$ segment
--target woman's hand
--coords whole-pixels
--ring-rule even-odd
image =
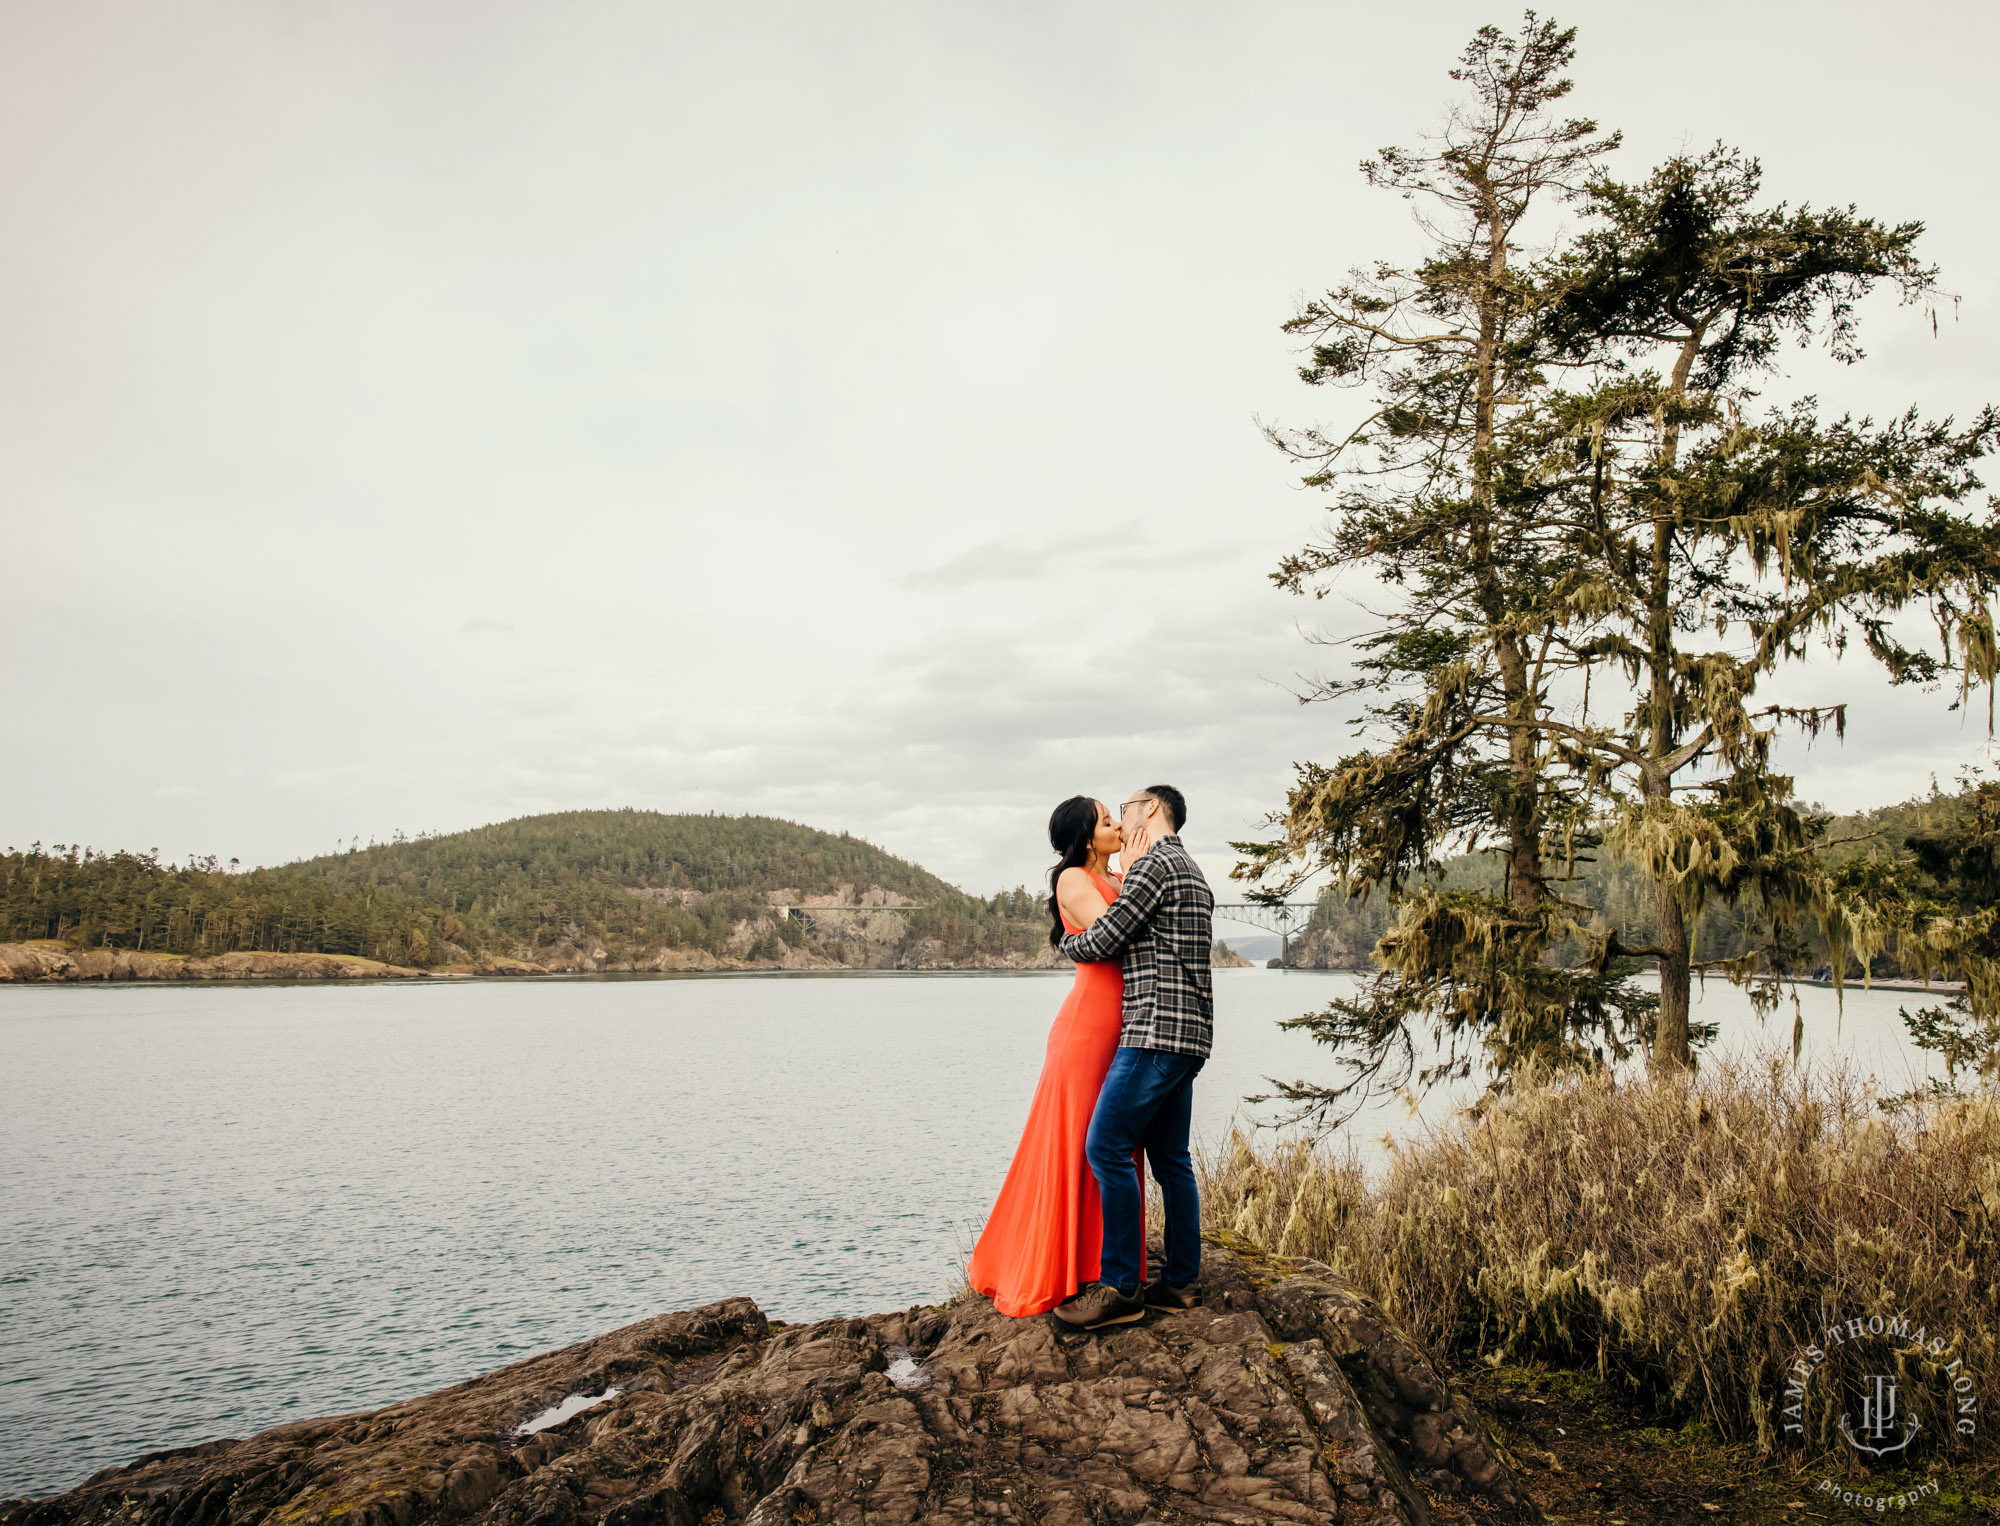
[[[1153,846],[1155,840],[1151,822],[1143,822],[1134,829],[1126,830],[1125,842],[1121,855],[1124,870],[1128,873],[1133,864]]]

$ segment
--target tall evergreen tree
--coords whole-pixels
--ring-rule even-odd
[[[1822,420],[1810,399],[1754,416],[1757,383],[1776,371],[1785,343],[1822,337],[1839,361],[1859,361],[1854,304],[1879,284],[1914,302],[1934,297],[1936,275],[1915,256],[1921,224],[1884,225],[1854,212],[1763,205],[1757,162],[1720,147],[1700,157],[1675,157],[1634,187],[1601,176],[1589,190],[1590,225],[1565,262],[1562,297],[1544,325],[1558,355],[1591,367],[1590,385],[1546,397],[1517,427],[1543,481],[1562,487],[1545,501],[1579,555],[1572,588],[1570,667],[1631,705],[1608,724],[1551,711],[1530,723],[1611,817],[1610,847],[1634,858],[1653,879],[1656,937],[1661,1002],[1652,1055],[1657,1065],[1689,1064],[1689,984],[1699,960],[1688,930],[1713,896],[1755,909],[1767,933],[1761,947],[1727,966],[1767,998],[1794,961],[1802,918],[1816,915],[1834,947],[1835,977],[1881,942],[1883,919],[1844,897],[1819,863],[1789,778],[1771,771],[1771,745],[1787,727],[1811,734],[1844,724],[1844,705],[1794,708],[1764,697],[1774,676],[1818,649],[1839,656],[1855,637],[1895,683],[1935,683],[1955,663],[1963,679],[1991,683],[1995,670],[1991,601],[2000,575],[2000,530],[1973,498],[1981,485],[1972,468],[2000,434],[2000,419],[1990,407],[1964,428],[1917,418]],[[1898,616],[1916,607],[1935,639],[1918,643]]]
[[[1880,904],[1854,900],[1822,868],[1769,749],[1781,726],[1839,726],[1841,712],[1759,702],[1758,686],[1821,642],[1839,651],[1854,634],[1898,682],[1936,680],[1949,666],[1990,683],[1996,665],[1989,607],[2000,551],[1992,519],[1967,507],[1996,424],[1990,411],[1963,429],[1916,419],[1820,421],[1809,402],[1748,422],[1753,381],[1773,369],[1785,341],[1824,333],[1839,359],[1856,360],[1854,303],[1883,281],[1921,300],[1935,279],[1913,256],[1918,225],[1884,227],[1852,212],[1759,207],[1756,164],[1728,151],[1672,161],[1640,186],[1623,186],[1593,166],[1608,143],[1589,125],[1512,114],[1499,58],[1531,72],[1536,107],[1561,95],[1573,35],[1530,16],[1519,42],[1483,29],[1454,77],[1472,82],[1484,123],[1513,125],[1544,157],[1522,183],[1530,193],[1580,191],[1590,228],[1570,248],[1530,258],[1496,252],[1519,224],[1426,222],[1439,246],[1411,275],[1385,268],[1309,306],[1288,327],[1316,340],[1305,380],[1372,383],[1378,407],[1351,433],[1273,432],[1336,495],[1331,534],[1280,566],[1280,585],[1325,595],[1347,568],[1373,571],[1391,600],[1349,676],[1308,697],[1372,696],[1364,721],[1376,745],[1330,765],[1302,765],[1272,842],[1248,845],[1240,874],[1285,888],[1322,869],[1351,894],[1389,891],[1400,915],[1377,949],[1383,972],[1361,996],[1300,1020],[1351,1067],[1341,1084],[1286,1089],[1320,1117],[1361,1088],[1410,1074],[1413,1024],[1431,1023],[1446,1051],[1429,1076],[1462,1072],[1474,1037],[1502,1071],[1530,1056],[1572,1060],[1645,1038],[1662,1067],[1691,1060],[1689,924],[1714,896],[1753,908],[1766,937],[1727,969],[1765,995],[1796,957],[1800,919],[1815,914],[1845,961],[1887,935]],[[1656,899],[1656,942],[1630,950],[1563,893],[1567,875],[1608,821],[1612,848],[1641,860]],[[1385,154],[1370,179],[1419,195],[1454,186],[1498,127],[1418,156]],[[1434,888],[1441,856],[1490,843],[1506,857],[1499,894]],[[1658,1007],[1618,977],[1636,954],[1660,964]],[[1926,605],[1939,640],[1913,644],[1897,614]],[[1558,946],[1583,954],[1557,969]]]
[[[1543,955],[1577,931],[1573,909],[1551,892],[1550,844],[1584,829],[1570,782],[1549,768],[1546,742],[1524,723],[1549,709],[1549,599],[1562,585],[1573,551],[1543,527],[1536,486],[1513,467],[1505,411],[1546,386],[1548,309],[1559,297],[1548,250],[1526,248],[1531,215],[1553,198],[1576,194],[1617,137],[1550,109],[1568,93],[1575,32],[1529,14],[1518,37],[1481,27],[1450,74],[1468,90],[1438,138],[1418,151],[1390,148],[1361,167],[1369,183],[1415,200],[1430,247],[1413,266],[1380,263],[1303,307],[1285,330],[1310,341],[1307,384],[1370,388],[1372,408],[1352,430],[1270,429],[1270,439],[1335,498],[1331,531],[1280,565],[1279,586],[1324,597],[1342,572],[1366,567],[1393,593],[1380,625],[1360,638],[1353,676],[1320,684],[1311,699],[1367,698],[1365,724],[1381,745],[1301,770],[1272,842],[1245,845],[1244,874],[1275,896],[1324,869],[1353,894],[1395,894],[1403,917],[1380,949],[1388,971],[1361,997],[1299,1020],[1354,1066],[1343,1087],[1287,1089],[1322,1118],[1344,1097],[1405,1080],[1415,1064],[1410,1025],[1428,1019],[1445,1044],[1428,1077],[1463,1072],[1482,1043],[1504,1069],[1530,1056],[1573,1059],[1591,1036],[1616,1044],[1645,1000],[1604,969],[1558,970]],[[1424,879],[1443,857],[1491,840],[1504,852],[1505,880],[1497,892],[1436,892]]]

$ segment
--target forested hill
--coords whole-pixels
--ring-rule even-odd
[[[583,882],[632,889],[788,892],[796,899],[878,890],[900,901],[927,902],[958,897],[962,893],[925,870],[856,838],[770,817],[675,814],[626,809],[564,812],[524,817],[463,832],[402,840],[286,865],[279,874],[317,876],[338,885],[390,884],[441,903],[497,902]]]
[[[240,874],[222,871],[213,859],[174,865],[145,854],[37,848],[0,856],[0,942],[52,939],[77,949],[119,949],[202,956],[239,953],[352,955],[420,969],[678,969],[770,965],[789,967],[1008,965],[1047,962],[1041,908],[1024,890],[983,898],[965,894],[917,866],[858,839],[772,818],[606,810],[532,816],[464,832],[406,839]]]
[[[1940,831],[1964,821],[1972,809],[1967,795],[1934,794],[1867,812],[1830,817],[1820,850],[1833,862],[1864,856],[1908,859],[1908,837]],[[1299,967],[1372,969],[1370,953],[1397,915],[1385,896],[1375,895],[1365,904],[1324,894],[1306,929],[1291,942],[1291,959]],[[1628,945],[1642,946],[1654,942],[1651,886],[1638,866],[1601,850],[1576,865],[1576,880],[1559,888],[1566,896],[1600,912]],[[1694,931],[1698,958],[1730,957],[1748,948],[1743,918],[1734,907],[1717,900],[1707,905]],[[1445,886],[1497,891],[1502,880],[1500,860],[1494,853],[1478,853],[1452,860],[1446,867]],[[1814,963],[1827,958],[1823,936],[1809,918],[1806,930]],[[1877,975],[1898,974],[1894,959],[1886,955],[1877,959]]]

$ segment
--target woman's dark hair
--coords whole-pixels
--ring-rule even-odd
[[[1059,855],[1059,860],[1049,874],[1050,894],[1048,905],[1052,923],[1049,940],[1052,947],[1059,945],[1066,932],[1055,893],[1058,881],[1066,869],[1083,866],[1088,860],[1099,820],[1099,803],[1091,797],[1079,795],[1067,799],[1057,806],[1049,820],[1050,845]]]

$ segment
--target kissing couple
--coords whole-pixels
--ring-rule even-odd
[[[1006,1315],[1025,1318],[1051,1311],[1060,1327],[1082,1332],[1141,1320],[1149,1306],[1181,1310],[1195,1305],[1200,1253],[1198,1192],[1189,1149],[1192,1085],[1212,1045],[1212,892],[1178,835],[1187,818],[1184,796],[1172,786],[1155,785],[1131,795],[1116,814],[1092,797],[1073,796],[1050,816],[1050,845],[1061,857],[1050,873],[1051,944],[1077,964],[1074,981],[1050,1031],[1043,1070],[1019,1147],[967,1268],[968,1283]],[[1165,1217],[1164,1264],[1157,1279],[1146,1280],[1144,1187],[1147,1164],[1161,1191]]]

